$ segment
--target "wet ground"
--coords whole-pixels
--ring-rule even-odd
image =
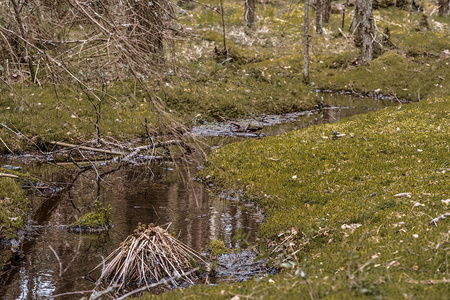
[[[170,228],[180,240],[198,251],[202,251],[212,239],[223,239],[227,246],[233,246],[233,236],[238,232],[251,232],[249,242],[255,241],[258,226],[263,220],[263,214],[250,205],[242,205],[233,197],[224,198],[211,194],[206,187],[192,180],[203,162],[198,160],[180,164],[169,162],[142,166],[120,167],[114,164],[82,172],[70,165],[38,164],[34,158],[17,157],[0,159],[0,165],[21,166],[22,170],[65,189],[52,196],[40,195],[38,191],[33,198],[33,218],[32,227],[36,234],[23,246],[23,257],[2,268],[0,276],[0,299],[45,299],[61,293],[87,290],[94,288],[94,283],[83,277],[124,240],[137,226],[139,222],[160,225],[171,223]],[[212,148],[247,137],[281,134],[291,130],[322,123],[333,122],[348,116],[380,109],[390,105],[399,105],[386,100],[376,100],[345,95],[323,94],[323,101],[315,110],[279,116],[253,116],[249,119],[219,124],[205,124],[193,129],[193,133],[199,136],[210,136],[205,141]],[[97,199],[105,205],[111,204],[113,228],[108,232],[101,234],[82,235],[68,232],[61,227],[72,223],[80,216],[92,210]],[[229,267],[219,269],[219,279],[239,281],[266,271],[260,263],[252,263],[254,254],[243,252],[234,258],[229,258],[224,264]],[[63,299],[80,299],[80,294],[72,297],[64,295]]]

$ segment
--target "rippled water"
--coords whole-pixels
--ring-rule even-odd
[[[65,187],[63,191],[51,197],[36,195],[33,199],[34,223],[35,236],[23,246],[24,254],[22,259],[13,261],[1,270],[0,283],[0,299],[43,299],[62,293],[93,289],[94,283],[82,277],[97,265],[129,235],[133,232],[139,222],[166,226],[170,223],[170,230],[176,233],[182,241],[200,252],[212,239],[221,239],[231,246],[234,234],[240,229],[244,232],[251,231],[250,242],[255,240],[258,226],[263,220],[262,214],[253,208],[239,205],[238,201],[227,200],[211,194],[206,187],[191,180],[195,175],[202,163],[201,161],[178,164],[170,162],[148,166],[126,167],[117,169],[117,165],[110,165],[98,169],[99,175],[93,170],[81,172],[73,167],[31,163],[24,164],[24,158],[0,160],[0,165],[21,165],[24,170],[43,179]],[[294,129],[316,124],[336,121],[344,117],[379,109],[395,103],[342,95],[323,95],[323,101],[330,105],[323,109],[281,116],[266,116],[261,124],[266,126],[260,131],[271,136]],[[75,221],[77,217],[92,210],[96,198],[105,205],[112,205],[112,221],[115,227],[105,234],[81,235],[67,232],[61,227]],[[199,134],[218,131],[232,131],[229,124],[207,124],[193,130]],[[209,133],[214,136],[206,141],[212,146],[219,146],[238,139],[235,137]],[[81,295],[61,297],[63,299],[79,299]],[[251,122],[260,122],[259,117]]]

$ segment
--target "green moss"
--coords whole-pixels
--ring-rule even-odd
[[[448,219],[443,220],[435,227],[429,224],[431,219],[445,212],[448,208],[443,200],[447,199],[448,173],[447,148],[450,141],[448,130],[450,103],[448,97],[384,110],[367,115],[353,117],[338,123],[318,126],[256,141],[248,141],[232,144],[219,149],[212,156],[203,176],[208,175],[215,184],[228,189],[244,190],[244,194],[259,204],[266,211],[266,220],[259,232],[262,238],[276,239],[278,233],[294,227],[305,235],[296,242],[303,247],[298,256],[302,268],[309,274],[318,294],[324,296],[327,289],[319,286],[322,281],[327,283],[329,291],[338,292],[357,297],[365,294],[394,297],[405,293],[421,297],[431,293],[436,296],[445,292],[445,284],[424,287],[408,283],[408,279],[420,280],[445,278],[445,249],[439,245],[446,242]],[[333,140],[333,132],[338,132],[346,135]],[[411,193],[411,198],[395,196],[405,192]],[[283,281],[284,276],[280,276],[276,281]],[[297,293],[295,288],[288,293]]]
[[[245,197],[252,199],[265,210],[266,220],[260,230],[261,237],[277,240],[280,232],[292,232],[293,228],[300,233],[292,246],[292,251],[299,249],[292,269],[275,276],[231,284],[222,283],[216,286],[196,286],[159,295],[163,300],[190,297],[214,299],[228,299],[234,295],[280,299],[310,299],[311,295],[315,298],[392,298],[411,297],[440,299],[446,296],[448,229],[449,219],[443,219],[434,227],[429,221],[447,211],[449,169],[447,154],[449,141],[450,103],[447,97],[385,110],[367,115],[353,117],[340,122],[291,132],[280,136],[231,144],[217,150],[210,158],[209,167],[202,173],[220,187],[243,190]],[[334,140],[334,131],[345,135]],[[410,196],[397,195],[408,192]],[[145,295],[145,299],[157,296]]]
[[[216,256],[230,252],[230,249],[226,247],[224,241],[215,239],[210,242],[208,246],[208,250],[211,255]]]
[[[28,218],[28,214],[30,210],[30,203],[20,185],[15,179],[3,177],[0,177],[0,240],[8,240],[16,237],[17,231],[23,228]]]
[[[102,204],[102,203],[96,200],[94,206],[95,204],[95,209],[91,212],[81,216],[78,220],[69,226],[69,230],[74,230],[79,229],[83,231],[89,232],[94,231],[105,230],[111,227],[110,217],[111,213],[111,206],[109,205],[105,209]]]
[[[25,84],[14,86],[16,93],[12,93],[6,89],[0,94],[0,112],[4,117],[3,124],[8,127],[0,126],[0,137],[5,142],[0,144],[0,151],[16,151],[33,148],[35,149],[35,145],[46,148],[49,142],[53,140],[77,143],[80,140],[93,139],[96,135],[95,125],[96,119],[95,110],[85,95],[75,88],[63,85],[40,87]],[[157,126],[154,116],[154,110],[151,104],[145,99],[142,90],[133,82],[125,81],[111,84],[108,89],[108,93],[101,106],[101,119],[99,124],[102,136],[113,136],[123,140],[145,134],[145,119],[147,119],[151,130]]]
[[[446,95],[450,90],[450,84],[447,83],[446,78],[450,78],[450,71],[448,67],[450,63],[450,58],[444,57],[434,60],[427,58],[422,58],[417,61],[413,61],[405,56],[393,51],[388,51],[371,62],[369,66],[363,66],[341,70],[329,70],[325,72],[325,76],[317,72],[312,73],[312,80],[317,86],[327,88],[340,90],[341,89],[361,91],[368,92],[377,90],[380,94],[392,95],[414,101],[422,100],[433,95]],[[337,59],[326,62],[328,66],[341,65]]]
[[[27,181],[35,183],[39,183],[39,179],[33,176],[28,173],[23,173],[18,171],[0,167],[0,173],[9,174],[17,176],[20,181]]]

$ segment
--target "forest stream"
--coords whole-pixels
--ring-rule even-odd
[[[94,268],[126,238],[137,227],[139,222],[167,227],[183,242],[198,251],[203,251],[213,239],[223,240],[228,247],[237,247],[233,238],[237,232],[251,232],[248,242],[256,241],[258,225],[264,220],[263,213],[251,205],[240,203],[237,195],[215,195],[205,186],[192,180],[203,162],[196,160],[186,163],[169,162],[147,165],[118,168],[112,164],[101,170],[100,178],[94,170],[82,172],[72,167],[41,163],[39,158],[31,156],[14,156],[0,159],[0,166],[20,167],[22,172],[28,172],[47,182],[63,187],[61,191],[49,196],[36,194],[32,199],[33,213],[31,229],[35,232],[23,246],[23,257],[12,261],[3,267],[0,278],[0,299],[45,299],[63,293],[92,290],[96,281],[87,279],[83,276]],[[278,135],[288,131],[322,123],[334,122],[348,116],[369,112],[400,103],[387,100],[377,100],[348,95],[323,93],[323,103],[314,110],[279,116],[267,116],[255,118],[263,127],[255,136]],[[112,208],[111,220],[115,227],[105,233],[84,235],[68,232],[63,227],[75,221],[97,199],[106,207],[109,203]],[[213,148],[254,135],[238,137],[233,132],[232,124],[205,124],[193,129],[193,133],[203,138],[208,145]],[[233,269],[224,272],[223,280],[233,280]],[[236,281],[244,280],[258,272],[247,271],[248,276],[234,276]],[[65,295],[63,299],[79,299],[83,294]],[[92,276],[95,280],[99,274],[93,272]]]

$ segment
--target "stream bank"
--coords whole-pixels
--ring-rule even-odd
[[[450,103],[446,97],[436,97],[426,101],[395,107],[365,115],[354,116],[333,124],[318,125],[259,140],[249,140],[224,146],[211,153],[207,166],[199,176],[223,189],[240,190],[244,196],[264,209],[266,218],[258,230],[260,239],[283,240],[286,232],[295,232],[295,237],[291,239],[291,254],[285,257],[284,273],[237,284],[223,284],[213,287],[198,286],[161,295],[160,300],[194,296],[207,299],[228,299],[235,296],[271,299],[350,298],[413,298],[444,299],[448,293],[448,257],[449,235],[448,200],[450,127]],[[153,299],[153,295],[146,295],[141,299]]]
[[[39,298],[66,292],[92,289],[93,283],[81,277],[101,261],[101,257],[105,257],[136,228],[139,222],[163,225],[171,222],[171,229],[180,240],[200,252],[212,239],[222,239],[227,246],[234,247],[238,244],[232,241],[237,231],[250,232],[249,242],[256,242],[258,228],[263,220],[263,215],[251,205],[247,206],[229,199],[225,200],[210,194],[204,186],[190,180],[200,169],[203,162],[199,161],[180,165],[173,162],[162,163],[151,166],[141,166],[115,169],[113,165],[98,167],[102,180],[98,178],[95,171],[81,172],[73,167],[44,164],[22,163],[19,158],[2,160],[0,164],[21,165],[23,170],[67,189],[51,197],[38,197],[32,200],[34,229],[39,233],[23,246],[24,259],[12,262],[1,277],[6,299],[20,297]],[[274,135],[310,125],[336,121],[349,115],[378,110],[389,105],[399,105],[396,103],[348,96],[324,95],[324,108],[286,116],[267,116],[267,120],[274,120],[273,125],[262,128],[261,132],[268,135]],[[115,227],[103,234],[83,235],[68,233],[62,226],[72,223],[78,217],[93,208],[94,200],[98,200],[104,204],[113,206],[111,220]],[[207,139],[209,145],[221,146],[240,139],[232,136],[212,136]],[[54,249],[62,263],[63,269],[61,269],[50,246]],[[208,129],[217,128],[218,124],[208,124]],[[222,131],[230,128],[228,124],[222,124]]]

